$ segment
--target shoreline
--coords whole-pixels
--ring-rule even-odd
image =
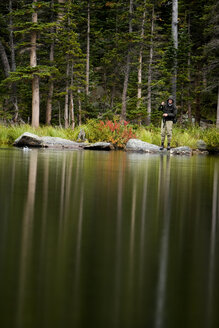
[[[75,127],[75,130],[49,126],[43,126],[37,129],[32,128],[30,125],[10,126],[0,126],[0,147],[13,147],[14,141],[24,133],[31,133],[41,138],[45,137],[49,138],[53,137],[62,139],[79,144],[86,143],[86,145],[102,142],[112,144],[115,149],[124,150],[129,139],[135,139],[160,147],[160,128],[152,126],[138,126],[129,124],[125,126],[118,122],[112,122],[108,126],[106,122],[104,128],[98,120],[89,120],[85,125]],[[173,135],[171,144],[171,148],[175,148],[185,146],[190,147],[194,153],[201,153],[208,151],[210,155],[219,155],[219,130],[215,128],[202,129],[202,128],[194,126],[186,128],[175,126],[173,130]],[[79,138],[82,133],[83,137],[83,141]]]
[[[86,150],[109,151],[115,151],[122,150],[127,152],[156,154],[160,154],[164,155],[166,154],[191,156],[195,154],[206,155],[210,153],[205,150],[197,149],[193,150],[193,149],[187,146],[176,147],[169,150],[165,149],[160,150],[160,146],[156,145],[146,142],[140,140],[136,138],[129,139],[123,149],[116,147],[111,143],[107,142],[97,142],[93,143],[83,142],[77,142],[57,137],[50,137],[48,136],[40,137],[34,134],[28,132],[24,132],[20,137],[16,139],[13,145],[17,147],[23,148],[25,150],[29,150],[29,148],[55,149],[64,150]]]

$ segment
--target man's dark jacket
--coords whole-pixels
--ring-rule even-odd
[[[163,117],[164,120],[167,121],[175,121],[177,113],[177,110],[175,105],[174,104],[174,99],[170,97],[171,98],[168,98],[167,103],[165,105],[161,105],[159,106],[159,110],[163,112],[163,113],[167,113],[168,115],[167,117]],[[169,104],[168,100],[170,100],[171,99],[173,101],[172,104]]]

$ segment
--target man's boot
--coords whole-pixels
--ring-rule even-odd
[[[164,142],[162,142],[161,145],[160,150],[163,150],[164,148]]]
[[[171,149],[170,144],[171,143],[168,143],[167,148],[167,150],[170,150]]]

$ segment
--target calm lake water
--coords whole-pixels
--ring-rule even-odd
[[[18,149],[0,149],[0,328],[7,328],[82,328],[158,328],[203,328],[219,327],[219,157],[179,157],[139,154],[128,154],[123,152],[67,151],[39,150],[25,151]]]

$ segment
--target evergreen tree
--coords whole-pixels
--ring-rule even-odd
[[[32,126],[36,128],[39,127],[39,112],[40,108],[39,89],[39,77],[38,75],[33,73],[32,84]],[[30,67],[34,69],[37,67],[37,52],[36,48],[37,40],[37,31],[33,28],[37,26],[38,20],[38,14],[36,9],[37,5],[37,0],[33,0],[32,9],[33,7],[32,20],[33,26],[32,25],[33,30],[31,32],[31,43],[30,48],[31,46],[30,55]]]
[[[211,103],[217,107],[216,124],[217,128],[219,128],[219,59],[218,61],[219,55],[219,46],[218,42],[219,36],[219,4],[216,0],[211,0],[205,7],[205,11],[206,13],[204,17],[205,21],[209,22],[205,30],[206,41],[205,50],[205,57],[207,62],[206,69],[207,77],[207,81],[205,91],[214,99],[208,99],[210,103]]]
[[[218,6],[216,0],[211,0],[207,3],[203,0],[180,0],[171,2],[167,0],[106,1],[78,0],[8,0],[0,3],[0,25],[1,29],[0,46],[0,77],[1,81],[0,98],[0,114],[3,119],[23,120],[36,126],[40,124],[59,124],[73,127],[89,118],[106,117],[111,118],[115,115],[140,123],[156,123],[156,109],[161,101],[176,91],[176,98],[180,115],[188,114],[190,120],[195,117],[197,124],[202,119],[210,119],[215,122],[218,93],[218,51],[217,46]],[[178,18],[172,9],[172,5],[178,4]],[[39,97],[41,110],[39,114]],[[174,74],[175,82],[171,79]]]

